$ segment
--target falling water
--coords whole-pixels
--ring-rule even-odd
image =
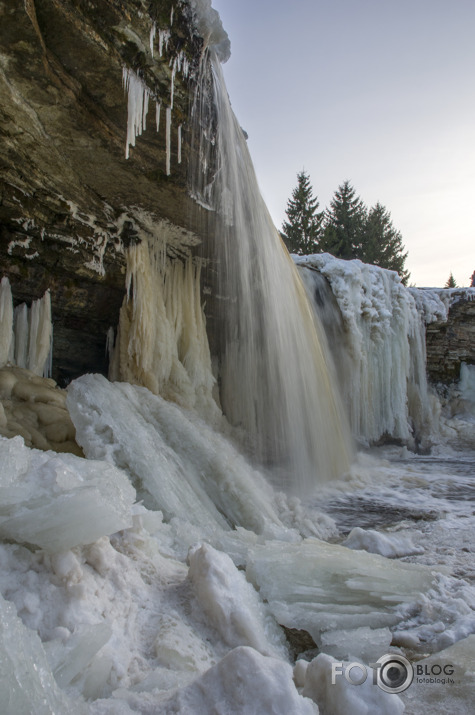
[[[198,200],[216,213],[214,266],[217,274],[215,291],[219,296],[221,355],[220,375],[222,407],[229,421],[242,430],[247,448],[262,462],[272,465],[277,485],[291,492],[308,493],[319,482],[340,475],[349,467],[351,443],[337,392],[330,374],[323,333],[309,306],[302,283],[273,223],[261,196],[243,133],[230,106],[219,62],[211,49],[203,55],[201,77],[197,89],[193,120],[200,138],[198,175],[194,180],[193,193]],[[210,117],[210,107],[216,107],[216,117]]]

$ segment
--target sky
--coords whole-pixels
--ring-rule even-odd
[[[211,0],[231,41],[231,58],[222,66],[233,110],[249,137],[248,144],[262,194],[278,229],[282,227],[289,198],[297,184],[297,173],[305,169],[322,210],[328,206],[338,186],[348,179],[368,208],[379,202],[390,211],[394,227],[400,231],[408,256],[409,284],[420,286],[444,286],[451,272],[459,286],[468,286],[475,266],[475,0]]]

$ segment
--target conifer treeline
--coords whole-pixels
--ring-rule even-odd
[[[403,283],[407,284],[409,273],[404,266],[407,257],[400,232],[394,228],[389,211],[379,203],[369,209],[358,196],[349,181],[345,181],[338,187],[328,209],[319,212],[319,203],[313,192],[307,172],[303,171],[297,174],[298,183],[288,202],[286,212],[288,220],[283,223],[281,235],[289,251],[302,255],[325,252],[344,259],[358,259],[399,273]]]

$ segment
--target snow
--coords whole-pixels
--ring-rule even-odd
[[[73,382],[68,390],[68,404],[88,460],[26,448],[20,437],[0,440],[2,471],[2,520],[9,503],[17,511],[26,503],[32,512],[0,546],[0,591],[9,602],[8,628],[24,630],[14,641],[32,637],[41,650],[47,698],[64,698],[55,711],[101,714],[160,712],[205,713],[219,707],[228,712],[329,712],[333,715],[364,712],[374,715],[402,712],[399,699],[370,684],[356,687],[342,678],[331,686],[332,659],[370,664],[399,644],[423,656],[455,643],[475,630],[475,597],[468,583],[439,573],[420,563],[411,564],[313,538],[302,539],[298,531],[312,516],[302,506],[275,492],[225,437],[190,410],[172,404],[140,387],[88,375]],[[292,667],[279,623],[311,632],[321,652],[310,664]],[[20,679],[22,658],[11,644],[7,647],[16,679]],[[40,521],[34,514],[48,503],[59,505]],[[10,679],[3,683],[2,702],[14,691]],[[82,503],[76,497],[94,487],[94,497]],[[35,678],[29,678],[24,697],[35,687]],[[71,508],[60,506],[65,494],[70,494]],[[166,510],[159,501],[163,492],[169,503]],[[140,490],[137,504],[131,482]],[[419,553],[408,558],[427,558]]]
[[[194,715],[201,713],[221,712],[232,714],[261,715],[268,712],[277,715],[318,715],[318,710],[310,700],[299,695],[292,682],[292,669],[290,665],[270,657],[265,657],[249,647],[241,646],[233,650],[216,665],[193,683],[165,702],[159,703],[156,713],[180,713],[184,715]]]

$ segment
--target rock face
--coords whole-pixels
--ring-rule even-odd
[[[428,325],[426,331],[427,365],[427,370],[429,378],[432,382],[448,384],[459,379],[461,363],[475,364],[475,301],[468,300],[462,296],[460,300],[452,304],[449,311],[447,322],[436,322]]]
[[[27,0],[20,2],[0,1],[0,274],[9,277],[15,304],[35,300],[51,289],[54,336],[53,377],[62,385],[83,372],[108,370],[104,344],[109,326],[116,326],[125,290],[125,248],[151,231],[156,223],[173,224],[174,243],[167,249],[175,255],[199,239],[207,219],[186,192],[186,168],[190,154],[189,117],[190,80],[184,68],[197,66],[203,42],[192,32],[186,5],[166,0]],[[122,85],[123,68],[145,81],[151,95],[147,126],[125,159],[128,118],[127,93]],[[161,103],[160,124],[156,127],[155,102]],[[166,107],[169,107],[170,131],[167,141]]]

